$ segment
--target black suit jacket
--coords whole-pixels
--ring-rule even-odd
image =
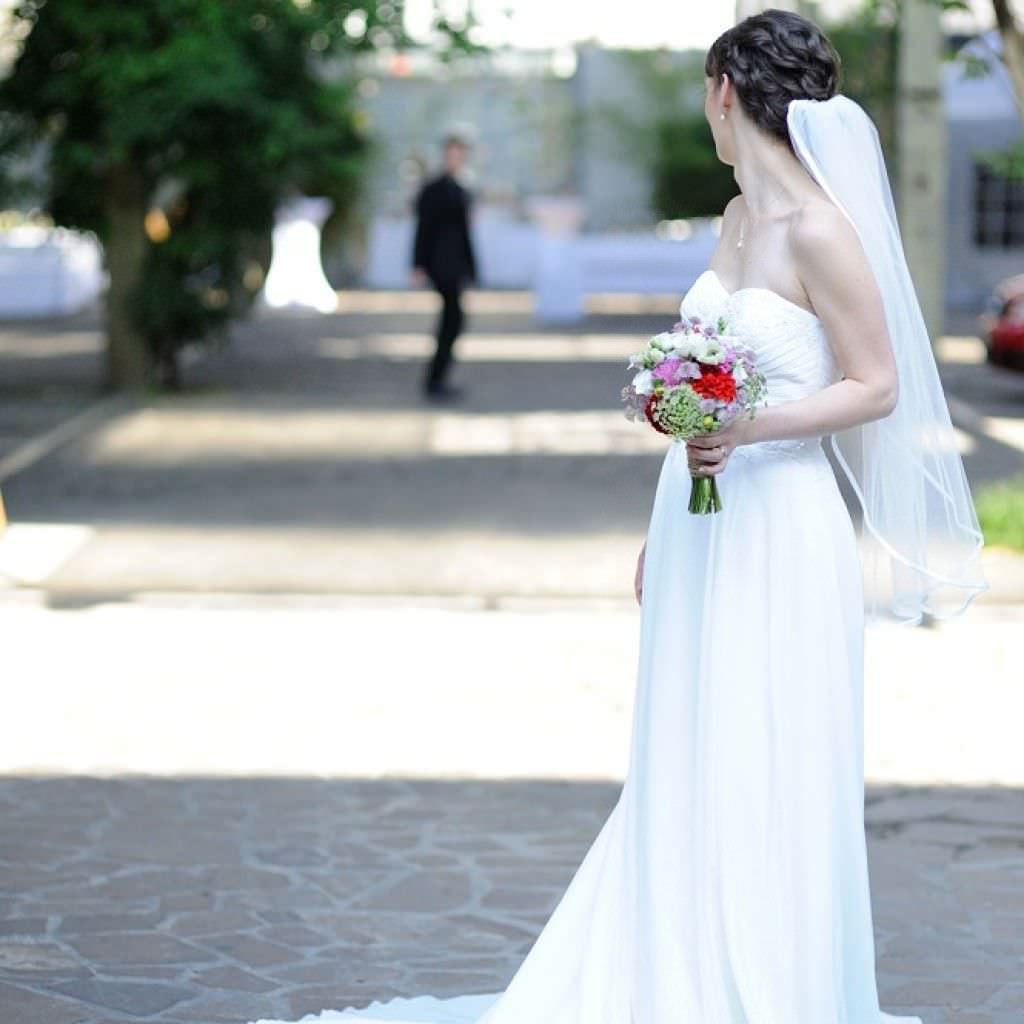
[[[451,175],[444,174],[428,182],[421,190],[416,203],[417,221],[412,264],[424,270],[438,288],[444,288],[463,285],[468,279],[476,280],[476,263],[469,227],[470,194]]]

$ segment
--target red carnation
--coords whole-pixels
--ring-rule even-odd
[[[695,392],[705,399],[711,399],[728,403],[735,401],[737,396],[737,390],[735,381],[731,374],[704,371],[701,377],[693,380],[691,384]]]

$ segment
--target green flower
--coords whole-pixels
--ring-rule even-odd
[[[690,387],[682,386],[676,388],[660,397],[653,411],[653,417],[666,432],[672,435],[686,438],[691,437],[700,432],[703,418],[698,395]]]
[[[752,407],[760,404],[764,397],[767,389],[767,383],[765,377],[759,373],[754,373],[747,377],[743,384],[745,402],[748,407]]]

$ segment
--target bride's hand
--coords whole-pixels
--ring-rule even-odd
[[[741,417],[720,431],[696,436],[687,441],[687,455],[689,466],[692,472],[699,476],[713,476],[723,471],[734,449],[750,442],[752,421],[745,417]]]
[[[634,584],[634,592],[638,604],[642,604],[643,578],[644,567],[646,547],[646,542],[638,555]]]

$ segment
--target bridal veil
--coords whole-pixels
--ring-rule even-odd
[[[829,197],[853,223],[869,259],[882,299],[899,378],[899,399],[889,416],[837,434],[830,441],[837,461],[857,496],[863,512],[863,561],[868,615],[871,619],[894,618],[907,622],[919,622],[924,613],[940,619],[960,613],[975,595],[986,589],[979,558],[983,541],[928,334],[905,257],[884,159],[875,124],[860,105],[841,93],[827,100],[795,99],[787,107],[787,125],[795,154]]]

